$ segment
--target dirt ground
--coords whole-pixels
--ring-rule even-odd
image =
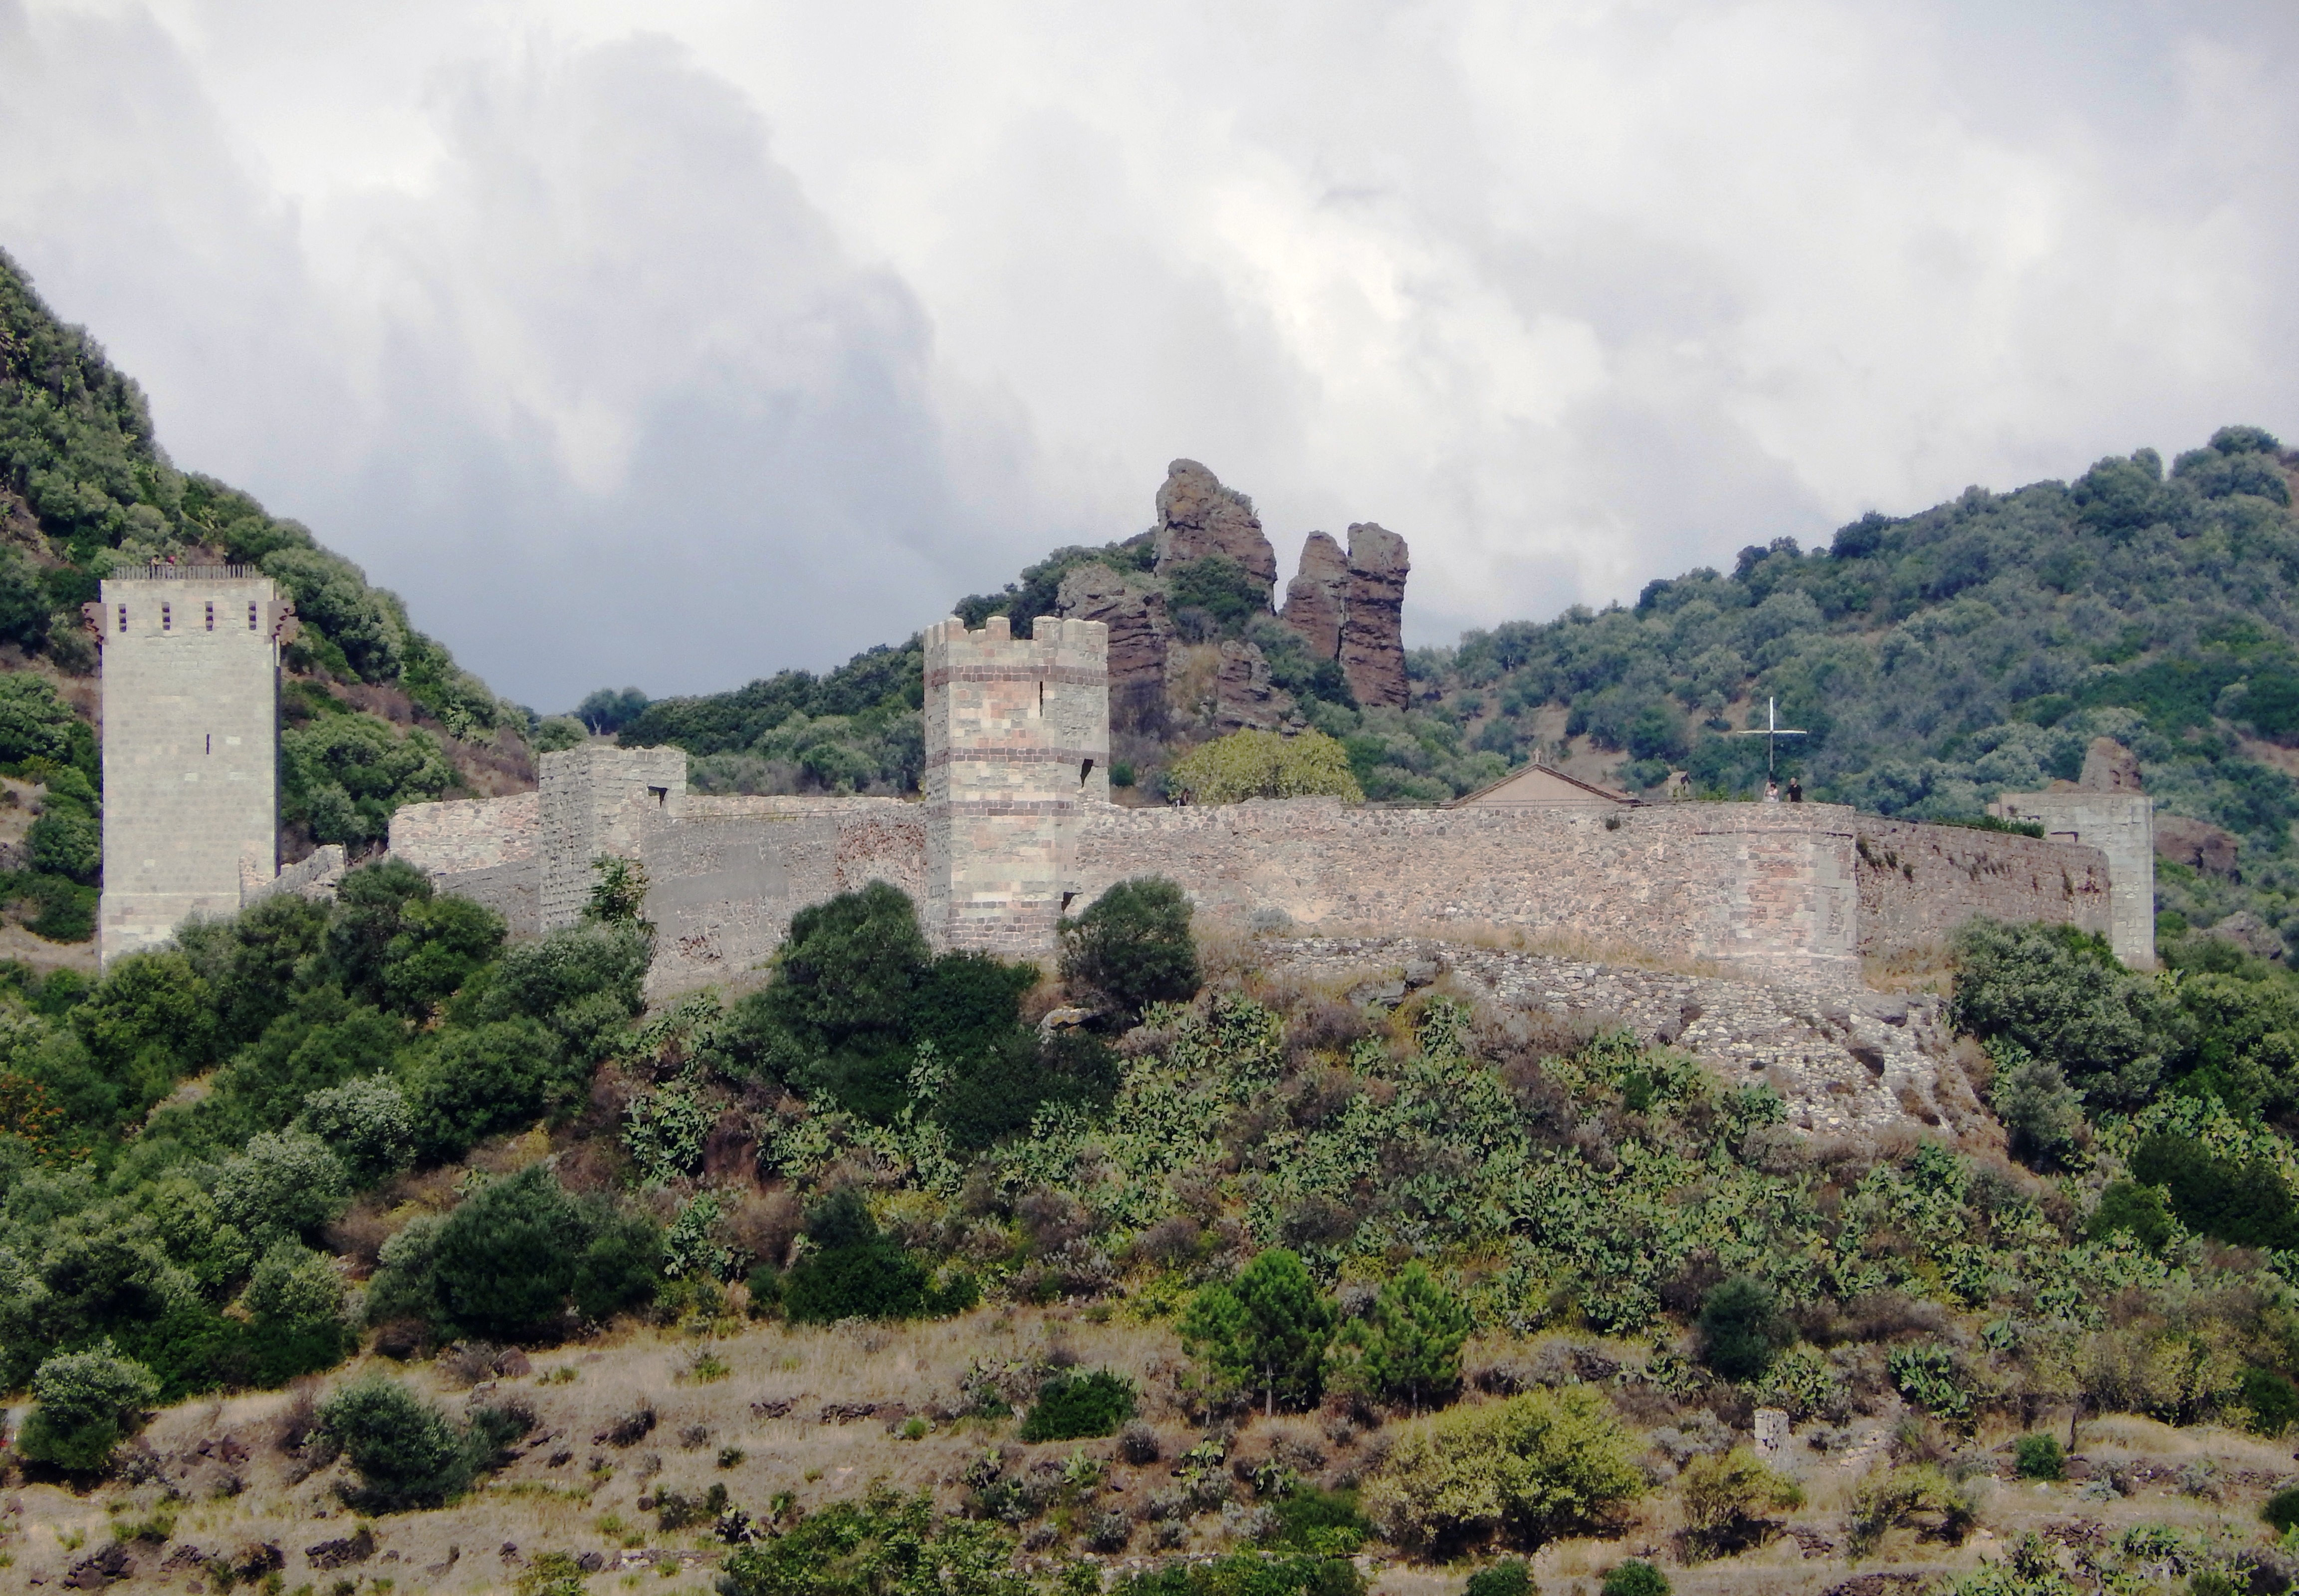
[[[342,1464],[308,1474],[279,1440],[298,1393],[273,1392],[186,1403],[154,1418],[122,1478],[84,1492],[14,1477],[0,1503],[0,1591],[59,1591],[73,1570],[123,1534],[114,1589],[216,1590],[204,1560],[220,1555],[256,1573],[274,1567],[286,1592],[507,1592],[537,1553],[588,1554],[593,1592],[707,1592],[724,1547],[707,1523],[666,1534],[638,1503],[668,1489],[694,1499],[723,1483],[734,1505],[762,1518],[781,1492],[810,1510],[884,1482],[956,1506],[984,1451],[1003,1449],[1008,1471],[1058,1470],[1080,1453],[1108,1462],[1093,1509],[1139,1517],[1150,1494],[1170,1487],[1174,1459],[1202,1438],[1172,1398],[1181,1352],[1169,1328],[1095,1313],[982,1310],[953,1321],[901,1326],[743,1326],[708,1338],[650,1328],[533,1355],[523,1373],[466,1382],[443,1359],[403,1366],[371,1358],[328,1376],[330,1385],[379,1367],[460,1413],[471,1405],[522,1397],[542,1420],[512,1464],[449,1508],[361,1519],[341,1502]],[[2261,1540],[2258,1504],[2295,1469],[2289,1449],[2228,1432],[2107,1417],[2080,1426],[2076,1475],[2118,1474],[2129,1495],[2078,1479],[2046,1485],[2010,1478],[2007,1434],[1974,1438],[1999,1477],[1978,1479],[1980,1528],[1959,1548],[1896,1533],[1856,1567],[1843,1556],[1846,1502],[1855,1480],[1883,1457],[1887,1420],[1858,1422],[1824,1454],[1800,1430],[1780,1461],[1809,1499],[1767,1543],[1739,1556],[1684,1568],[1675,1557],[1676,1500],[1664,1485],[1639,1503],[1615,1540],[1552,1542],[1533,1559],[1546,1596],[1594,1596],[1605,1569],[1631,1554],[1661,1561],[1682,1596],[1751,1592],[1821,1596],[1856,1575],[1930,1576],[1973,1566],[2030,1529],[2078,1546],[2142,1521],[2224,1528]],[[987,1374],[1027,1381],[1047,1361],[1133,1373],[1164,1454],[1157,1463],[1125,1466],[1109,1441],[1021,1445],[1014,1418],[952,1417]],[[1346,1484],[1378,1461],[1385,1434],[1318,1413],[1244,1424],[1231,1457],[1265,1457],[1281,1437],[1327,1484]],[[1152,1549],[1157,1525],[1139,1522],[1126,1551],[1101,1559],[1119,1574],[1177,1552],[1212,1552],[1230,1544],[1218,1512],[1199,1515],[1169,1549]],[[1382,1596],[1456,1596],[1468,1569],[1416,1567],[1382,1555],[1364,1563]],[[1079,1555],[1074,1538],[1025,1540],[1028,1558],[1050,1569]],[[1866,1596],[1916,1587],[1913,1577],[1854,1586]]]

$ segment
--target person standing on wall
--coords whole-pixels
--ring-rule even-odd
[[[1787,801],[1791,803],[1800,803],[1803,800],[1803,793],[1799,778],[1792,775],[1787,787]]]

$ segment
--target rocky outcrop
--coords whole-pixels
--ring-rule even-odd
[[[2209,927],[2206,935],[2232,943],[2256,957],[2272,960],[2283,960],[2287,951],[2282,935],[2250,910],[2242,910],[2228,916]]]
[[[1214,555],[1225,555],[1270,589],[1276,580],[1276,557],[1248,497],[1222,485],[1214,473],[1197,461],[1184,459],[1170,462],[1168,478],[1157,495],[1156,570],[1160,577],[1171,576],[1174,567]]]
[[[1289,584],[1281,619],[1301,637],[1314,657],[1321,661],[1339,659],[1350,577],[1349,562],[1337,542],[1329,534],[1313,531],[1303,545],[1298,574]]]
[[[2241,839],[2219,827],[2184,816],[2158,812],[2154,819],[2153,849],[2159,859],[2220,877],[2232,877],[2237,876]]]
[[[1372,522],[1349,528],[1349,589],[1338,658],[1359,706],[1405,707],[1408,701],[1401,634],[1402,599],[1410,565],[1406,540]]]
[[[1114,730],[1159,735],[1166,720],[1167,661],[1172,632],[1166,595],[1154,580],[1141,573],[1121,571],[1102,563],[1082,564],[1065,575],[1058,593],[1057,611],[1064,617],[1101,622],[1108,628],[1111,724]]]
[[[1268,730],[1277,728],[1292,707],[1291,697],[1274,687],[1266,658],[1258,648],[1249,643],[1225,641],[1219,645],[1219,666],[1216,679],[1214,715],[1217,730],[1224,733],[1240,729]]]
[[[2132,751],[2112,738],[2103,736],[2094,738],[2088,747],[2077,786],[2086,791],[2138,794],[2143,791],[2139,761]]]

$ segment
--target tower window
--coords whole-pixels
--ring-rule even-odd
[[[118,630],[124,635],[129,629],[129,609],[124,603],[118,606]]]
[[[252,600],[248,606],[248,629],[253,632],[258,630],[258,604]]]
[[[163,602],[162,608],[162,632],[171,630],[171,604]]]
[[[1094,760],[1089,757],[1083,761],[1081,767],[1080,784],[1083,787],[1089,780],[1094,765]]]
[[[212,632],[215,629],[215,608],[213,601],[205,603],[205,630]]]

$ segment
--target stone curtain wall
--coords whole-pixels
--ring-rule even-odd
[[[1976,914],[2009,921],[2066,923],[2104,935],[2112,928],[2113,898],[2109,858],[2097,847],[2008,834],[1897,821],[1855,813],[1852,827],[1857,870],[1862,952],[1885,956],[1939,943]],[[2152,898],[2152,869],[2144,888]]]
[[[956,618],[931,626],[925,635],[925,927],[938,945],[1029,957],[1051,948],[1056,921],[1075,891],[1075,849],[1082,815],[1108,810],[1108,630],[1100,622],[1039,617],[1029,640],[1014,639],[1007,616],[992,616],[981,631],[970,631]]]
[[[540,931],[540,794],[527,793],[491,799],[442,802],[403,806],[392,817],[388,838],[390,854],[429,874],[436,890],[469,898],[502,913],[513,937],[533,936]]]
[[[686,753],[677,747],[626,749],[594,744],[543,755],[538,761],[539,802],[538,846],[541,860],[538,906],[539,927],[544,933],[577,923],[589,901],[593,881],[593,862],[601,856],[642,858],[642,839],[647,827],[679,814],[686,802]]]
[[[1333,800],[1298,800],[1201,809],[1099,810],[1081,827],[1078,880],[1084,902],[1126,877],[1163,873],[1183,883],[1209,921],[1244,927],[1257,910],[1280,910],[1299,927],[1440,934],[1446,922],[1515,927],[1757,967],[1834,965],[1939,940],[1972,915],[2106,925],[2106,862],[2097,851],[2013,835],[1883,821],[1836,805],[1684,804],[1603,813],[1544,809],[1386,810],[1348,807]],[[1888,852],[1913,872],[1864,864],[1860,837],[1880,859]]]

